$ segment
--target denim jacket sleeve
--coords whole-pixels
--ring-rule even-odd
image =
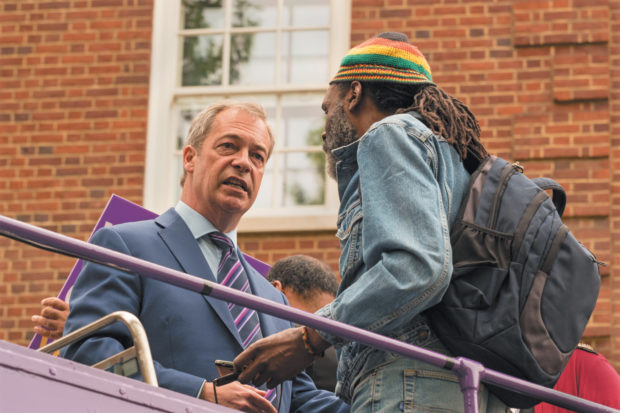
[[[345,288],[331,304],[319,310],[318,314],[378,333],[387,335],[403,326],[419,313],[439,301],[448,285],[452,268],[448,222],[440,185],[437,179],[437,140],[428,129],[410,127],[396,119],[390,122],[376,124],[360,139],[357,156],[362,204],[361,255],[363,262],[352,283]],[[335,344],[341,344],[342,340],[321,331],[325,339]]]

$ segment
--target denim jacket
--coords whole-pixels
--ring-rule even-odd
[[[340,199],[337,236],[341,243],[340,272],[342,282],[335,300],[316,313],[323,316],[413,344],[428,347],[432,341],[431,332],[421,312],[438,302],[447,288],[453,270],[449,232],[468,184],[469,174],[465,169],[456,150],[442,138],[435,135],[413,113],[388,116],[372,125],[360,139],[349,145],[335,149],[333,153],[337,160],[338,187]],[[350,401],[355,384],[366,375],[395,356],[324,332],[320,335],[339,349],[338,392],[343,399]]]

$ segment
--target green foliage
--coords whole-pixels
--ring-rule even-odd
[[[213,36],[188,36],[184,38],[183,51],[182,85],[190,86],[201,85],[219,85],[222,81],[223,55],[223,42],[218,34]],[[240,77],[240,65],[250,60],[254,39],[254,33],[231,35],[230,72],[230,83],[234,84]],[[222,9],[222,0],[183,0],[182,4],[184,8],[185,27],[192,28],[206,28],[210,27],[204,16],[211,9]],[[258,25],[258,21],[250,17],[253,10],[259,7],[246,0],[237,0],[235,9],[233,11],[234,21],[244,27],[254,27]]]

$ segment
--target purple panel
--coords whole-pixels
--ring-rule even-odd
[[[6,342],[0,340],[0,412],[38,412],[42,413],[89,412],[112,412],[119,413],[164,412],[223,413],[236,411],[165,389],[154,387],[142,382],[113,374]]]
[[[127,222],[131,222],[156,218],[157,214],[119,196],[113,194],[109,200],[94,228],[91,233],[91,237],[96,231],[105,226],[115,225]],[[82,260],[77,260],[68,276],[57,297],[65,301],[71,288],[75,282],[82,268],[83,263]],[[32,339],[28,347],[33,349],[37,349],[52,342],[54,340],[43,338],[40,334],[35,334]]]
[[[248,263],[261,274],[266,277],[271,267],[267,264],[253,257],[246,254],[243,254]]]
[[[91,234],[91,238],[96,231],[105,226],[117,225],[122,223],[138,221],[156,218],[158,215],[134,203],[116,195],[112,195],[101,215]],[[82,261],[78,260],[75,265],[60,291],[58,297],[65,300],[70,289],[73,285],[82,268]]]

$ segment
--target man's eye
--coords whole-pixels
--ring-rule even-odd
[[[261,162],[265,161],[264,160],[264,157],[260,154],[256,153],[258,154],[254,154],[253,157],[257,160]]]

